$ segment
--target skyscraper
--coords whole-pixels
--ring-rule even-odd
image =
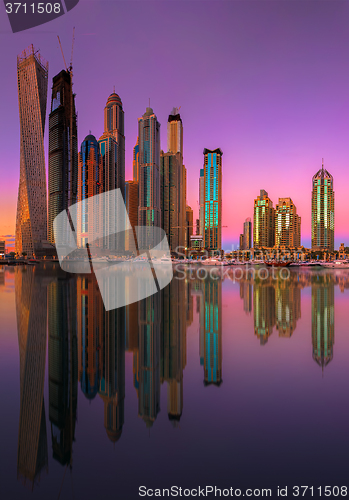
[[[218,148],[214,150],[210,150],[205,148],[203,152],[204,156],[204,243],[204,247],[213,250],[221,249],[222,245],[221,229],[222,221],[221,222],[222,214],[222,158],[223,152]]]
[[[84,247],[86,243],[94,241],[99,233],[100,227],[103,223],[103,214],[93,210],[93,206],[85,203],[88,198],[103,193],[103,180],[102,161],[97,140],[92,134],[86,136],[81,145],[81,150],[78,157],[78,202],[81,202],[81,210],[78,211],[78,246]]]
[[[254,216],[253,239],[254,248],[269,247],[273,247],[275,244],[275,229],[274,225],[275,217],[275,209],[273,208],[273,204],[265,190],[260,190],[260,195],[254,201]]]
[[[104,192],[120,188],[124,197],[125,167],[125,147],[124,124],[124,113],[121,98],[114,91],[108,98],[104,111],[104,132],[99,141],[101,147],[101,151],[104,161]],[[115,143],[106,140],[111,137],[115,138]],[[109,145],[109,151],[107,147]]]
[[[191,247],[190,246],[190,238],[193,234],[193,211],[191,207],[187,205],[186,208],[186,227],[187,235],[186,240],[187,248]]]
[[[53,78],[51,109],[49,117],[49,181],[48,185],[49,201],[49,207],[48,212],[49,216],[48,233],[49,242],[54,244],[53,223],[56,216],[61,212],[77,202],[78,174],[77,118],[75,108],[75,96],[72,89],[72,72],[63,70]],[[66,225],[57,229],[61,235],[61,240],[69,229]]]
[[[275,245],[278,247],[284,246],[295,247],[300,247],[301,241],[301,217],[297,214],[297,210],[291,198],[279,198],[279,202],[276,206],[275,215]]]
[[[181,118],[179,112],[179,108],[174,108],[168,118],[167,129],[167,151],[171,153],[177,153],[179,152],[181,156],[183,162],[183,126]]]
[[[252,226],[251,219],[250,217],[245,220],[243,227],[243,239],[244,237],[243,244],[243,250],[248,250],[253,247],[252,246]]]
[[[181,195],[183,191],[183,182],[182,175],[183,171],[180,153],[165,153],[161,150],[160,157],[160,194],[161,216],[162,227],[166,233],[169,243],[170,248],[173,252],[180,246],[184,246],[185,238],[185,229],[183,226],[183,204],[181,199]]]
[[[139,193],[139,183],[136,181],[126,181],[125,184],[125,202],[128,215],[130,223],[133,230],[138,224],[138,215]],[[133,231],[130,230],[125,233],[125,251],[136,251],[134,240],[131,236]]]
[[[137,142],[134,148],[133,149],[133,181],[138,182],[139,182],[139,139],[137,136]]]
[[[143,248],[152,245],[145,227],[161,227],[160,181],[160,124],[157,120],[156,116],[151,108],[147,106],[146,111],[142,117],[138,119],[139,135],[139,197],[138,220],[138,226],[142,227],[140,234],[140,244]]]
[[[324,164],[322,161],[322,168],[313,176],[312,181],[313,186],[312,195],[312,250],[326,250],[332,252],[334,249],[334,202],[333,179],[332,175],[326,170],[324,168]]]
[[[205,218],[205,194],[204,173],[204,168],[200,169],[199,186],[199,209],[200,231],[200,235],[204,236]]]
[[[17,71],[20,129],[20,176],[17,207],[15,242],[15,251],[20,254],[25,251],[28,256],[39,255],[42,251],[42,242],[47,240],[47,211],[46,178],[43,138],[44,134],[47,98],[48,72],[48,63],[43,59],[38,51],[32,45],[17,57]]]
[[[102,173],[103,193],[120,188],[123,198],[125,195],[125,147],[124,124],[124,113],[120,97],[114,92],[108,98],[104,112],[104,132],[98,141],[102,158]],[[111,214],[111,218],[107,212],[109,206],[106,206],[104,216],[105,225],[104,232],[104,245],[108,250],[120,252],[124,251],[124,242],[122,236],[115,237],[114,233],[115,223],[115,217],[118,218],[118,214]]]

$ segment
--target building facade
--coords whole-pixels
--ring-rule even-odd
[[[312,177],[312,250],[327,250],[333,253],[334,249],[334,202],[333,179],[332,175],[326,170],[324,169],[324,165],[322,162],[322,168]]]
[[[135,182],[139,182],[139,139],[137,136],[137,142],[134,148],[133,149],[133,179]]]
[[[284,247],[282,246],[297,248],[301,246],[301,217],[297,214],[297,210],[291,198],[279,198],[279,202],[276,206],[275,213],[275,245],[278,247]]]
[[[135,181],[125,181],[125,202],[129,220],[133,230],[133,235],[130,230],[127,231],[125,237],[125,250],[127,251],[136,252],[136,249],[134,241],[134,229],[138,224],[138,215],[139,195],[138,197],[139,189],[139,183]]]
[[[243,248],[244,250],[248,250],[253,247],[252,242],[252,227],[251,218],[247,218],[244,223],[243,228]]]
[[[92,210],[94,208],[85,201],[89,198],[103,193],[103,183],[102,158],[99,149],[99,145],[96,138],[91,134],[86,136],[81,145],[81,149],[78,158],[78,202],[81,202],[81,211],[78,211],[78,246],[83,247],[89,242],[95,241],[100,234],[103,223],[103,214]]]
[[[211,250],[217,250],[222,248],[222,235],[221,233],[222,223],[222,157],[223,153],[221,149],[210,150],[205,148],[203,152],[204,156],[204,230],[203,234],[204,240],[204,247]]]
[[[20,176],[17,207],[15,242],[15,251],[19,254],[25,253],[29,256],[35,255],[39,256],[42,250],[42,242],[47,240],[47,209],[46,178],[44,148],[44,136],[47,96],[48,74],[48,64],[32,45],[17,57],[17,71],[20,129]]]
[[[160,189],[161,215],[162,227],[166,233],[169,242],[170,250],[175,251],[180,246],[184,246],[185,240],[185,228],[183,222],[183,202],[182,198],[183,194],[183,171],[180,153],[165,153],[161,150],[160,159]]]
[[[200,169],[199,186],[199,221],[200,227],[199,234],[201,234],[204,238],[205,220],[205,193],[204,174],[204,168]]]
[[[187,234],[186,238],[187,246],[189,249],[190,247],[191,236],[192,236],[194,232],[193,223],[193,211],[191,207],[187,205],[186,208],[186,228]]]
[[[104,193],[113,190],[120,189],[123,197],[125,196],[125,147],[124,124],[124,113],[120,97],[114,92],[108,98],[104,112],[104,132],[98,141],[102,160],[102,181]],[[115,223],[118,219],[118,213],[108,213],[108,205],[106,205],[104,216],[104,247],[113,252],[123,252],[125,243],[124,239],[120,233],[117,237],[114,235],[115,229]],[[120,217],[122,221],[123,213]]]
[[[57,215],[69,207],[77,202],[78,174],[77,118],[75,108],[75,98],[72,88],[72,73],[64,70],[53,78],[51,109],[49,117],[49,170],[48,175],[49,179],[48,186],[48,236],[49,242],[53,244],[55,241],[53,230],[53,222]],[[56,229],[59,233],[60,242],[70,228],[65,225]]]
[[[152,247],[151,234],[147,232],[146,227],[161,227],[160,177],[160,125],[152,108],[148,107],[142,117],[138,119],[139,135],[139,197],[138,220],[138,226],[141,226],[140,235],[140,243],[142,247]]]
[[[260,195],[254,201],[254,216],[253,239],[253,244],[254,248],[271,247],[275,246],[275,210],[272,202],[265,190],[261,190]]]

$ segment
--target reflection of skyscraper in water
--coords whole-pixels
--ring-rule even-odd
[[[48,465],[48,458],[46,424],[43,392],[44,386],[46,347],[47,290],[36,268],[23,269],[16,269],[15,286],[17,324],[20,358],[20,412],[17,461],[17,476],[22,479],[25,484],[27,479],[34,488],[34,483],[40,476],[41,471]]]
[[[108,436],[111,441],[115,443],[121,436],[124,419],[125,376],[125,340],[124,336],[125,326],[124,320],[125,316],[125,308],[118,308],[104,313],[104,327],[100,349],[101,359],[101,375],[99,387],[99,394],[104,403],[104,424]]]
[[[313,358],[317,364],[323,368],[332,360],[333,356],[334,332],[334,283],[332,275],[316,276],[316,281],[312,282],[312,334]]]
[[[212,279],[206,278],[203,284],[203,292],[204,308],[203,315],[199,317],[204,320],[204,385],[214,384],[218,386],[222,383],[222,303],[221,299],[222,287],[222,283],[220,279]]]
[[[138,324],[138,304],[139,303],[135,302],[126,306],[126,350],[133,353],[133,383],[138,395],[139,383],[139,363]]]
[[[275,298],[276,327],[279,333],[279,337],[290,337],[296,328],[297,322],[301,315],[301,290],[297,281],[298,275],[294,274],[291,274],[288,280],[284,280],[280,279],[276,281]]]
[[[261,345],[265,345],[267,342],[269,337],[272,333],[275,322],[275,289],[271,281],[271,276],[267,279],[262,281],[255,281],[253,289],[253,298],[254,320],[254,331],[259,340]]]
[[[77,281],[77,314],[78,336],[78,355],[79,377],[82,391],[88,399],[93,399],[96,395],[98,391],[100,375],[100,362],[99,357],[101,337],[103,333],[103,323],[104,307],[96,279],[91,276],[78,276]]]
[[[246,314],[251,314],[252,310],[252,285],[249,281],[245,280],[241,280],[240,283],[240,297],[243,301],[243,309]]]
[[[145,421],[147,428],[152,426],[160,410],[160,336],[161,314],[160,303],[161,305],[161,293],[157,293],[138,302],[139,326],[139,415]]]
[[[186,310],[185,306],[187,302],[186,289],[186,284],[184,280],[180,280],[174,279],[169,286],[160,291],[162,296],[161,314],[161,382],[167,381],[167,408],[169,419],[175,426],[179,421],[182,414],[183,404],[183,372],[186,362]]]
[[[48,328],[49,340],[48,344],[49,356],[49,417],[51,424],[51,429],[53,457],[63,465],[72,463],[72,448],[74,439],[76,418],[77,400],[78,361],[77,354],[76,279],[63,279],[59,278],[49,284],[48,291]]]

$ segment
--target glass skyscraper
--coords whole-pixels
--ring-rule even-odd
[[[245,221],[243,225],[243,248],[244,250],[248,250],[253,247],[252,246],[252,226],[251,219],[250,217],[245,220]]]
[[[49,183],[48,187],[49,197],[49,213],[48,235],[50,243],[54,243],[53,222],[57,215],[61,212],[77,202],[78,172],[77,120],[75,105],[75,96],[72,90],[72,73],[64,70],[53,78],[51,109],[49,117]],[[70,228],[65,226],[57,228],[61,235],[60,238],[64,239],[66,232]]]
[[[254,248],[260,248],[265,247],[270,248],[275,245],[275,210],[273,207],[273,203],[265,190],[260,190],[260,195],[254,201],[254,216],[253,239]]]
[[[17,207],[15,242],[15,251],[20,254],[24,252],[29,256],[35,255],[39,256],[43,249],[42,242],[47,240],[47,211],[46,178],[44,150],[44,136],[47,96],[48,74],[48,64],[32,46],[25,50],[17,57],[17,71],[20,129],[20,176]]]
[[[204,248],[212,250],[220,250],[222,246],[221,224],[222,210],[222,157],[223,153],[220,149],[210,150],[205,148],[203,152],[204,156],[204,243]]]
[[[151,246],[152,242],[150,241],[145,227],[161,227],[160,183],[160,125],[152,108],[147,107],[146,111],[142,117],[138,119],[139,139],[139,195],[138,226],[142,227],[140,236],[141,240],[140,243],[142,247],[147,246]]]
[[[291,198],[279,198],[279,202],[276,206],[275,215],[275,245],[278,247],[287,246],[293,248],[301,246],[301,217],[297,214],[297,210]]]
[[[332,175],[326,170],[324,169],[324,165],[322,162],[322,168],[313,176],[312,181],[312,250],[325,250],[333,252],[334,248],[334,202],[333,179]]]
[[[81,202],[81,210],[78,211],[78,246],[84,247],[86,243],[96,240],[100,232],[103,221],[103,214],[95,210],[95,207],[85,202],[90,197],[103,193],[103,179],[102,160],[97,139],[91,134],[86,136],[81,145],[81,149],[78,158],[78,202]]]
[[[124,124],[124,113],[120,97],[114,92],[109,97],[104,112],[104,132],[98,141],[102,160],[102,175],[103,193],[120,188],[123,198],[125,195],[125,147]],[[124,240],[120,234],[116,239],[114,234],[115,220],[119,215],[111,214],[111,218],[107,212],[104,215],[105,226],[104,231],[104,247],[112,251],[124,252]]]

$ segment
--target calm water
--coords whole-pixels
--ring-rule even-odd
[[[193,273],[182,274],[161,292],[127,308],[105,313],[96,281],[91,277],[64,274],[54,264],[23,268],[0,268],[0,381],[1,418],[0,499],[65,499],[137,499],[139,485],[155,488],[217,486],[221,488],[272,488],[276,498],[276,486],[299,485],[347,485],[349,455],[349,272],[328,270],[292,270],[288,281],[276,275],[263,279],[251,274],[200,279]]]

